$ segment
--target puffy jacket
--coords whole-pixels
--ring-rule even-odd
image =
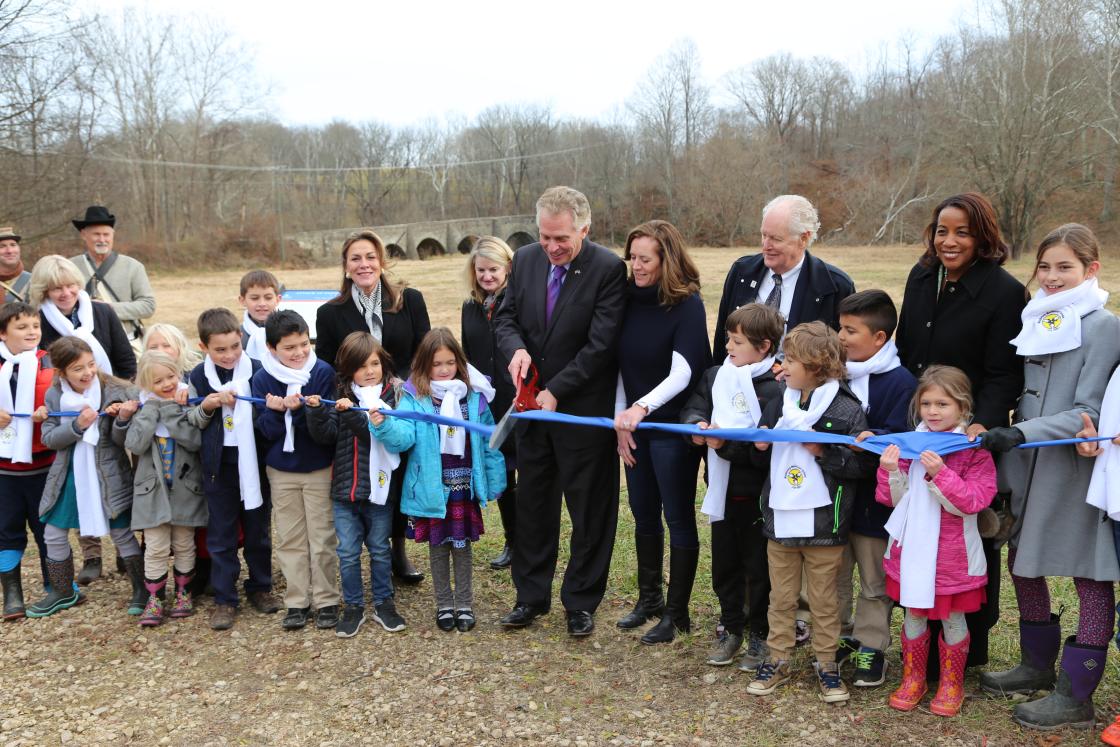
[[[35,423],[32,435],[32,461],[28,463],[15,462],[5,459],[0,459],[0,473],[31,474],[40,474],[48,470],[55,457],[55,453],[41,443],[41,423]],[[54,372],[48,354],[43,350],[36,350],[38,366],[34,391],[34,410],[44,404],[46,393],[53,382]],[[14,386],[18,377],[13,373],[12,380],[14,398]]]
[[[981,540],[977,527],[976,514],[989,506],[996,492],[996,467],[989,451],[977,448],[957,452],[944,457],[945,466],[933,479],[927,478],[931,494],[941,503],[935,593],[939,595],[954,594],[986,586],[988,577]],[[907,490],[910,460],[901,459],[899,463],[899,471],[893,476],[880,467],[877,474],[876,500],[887,506],[894,506]],[[895,581],[899,581],[901,549],[890,539],[888,556],[884,561],[885,572]],[[978,573],[969,575],[970,562]]]

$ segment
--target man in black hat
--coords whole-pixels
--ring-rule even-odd
[[[153,315],[156,308],[156,301],[144,265],[137,260],[113,251],[115,217],[104,206],[89,206],[83,219],[71,221],[79,232],[85,248],[85,253],[71,258],[87,281],[85,289],[92,298],[108,302],[122,322],[137,346],[143,334],[142,320]]]
[[[25,269],[21,257],[20,236],[15,233],[13,227],[1,227],[0,232],[0,288],[3,292],[4,302],[26,302],[30,280],[30,272]]]

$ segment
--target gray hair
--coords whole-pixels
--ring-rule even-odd
[[[38,260],[31,270],[29,294],[29,303],[37,307],[41,305],[46,298],[49,290],[71,284],[76,284],[80,288],[84,288],[86,282],[77,266],[70,260],[60,255],[46,255]]]
[[[777,196],[767,203],[762,212],[763,218],[774,208],[788,205],[790,213],[789,218],[789,227],[792,232],[799,235],[808,231],[809,235],[807,247],[811,245],[818,235],[820,224],[818,213],[816,209],[808,199],[800,195],[789,194]]]
[[[572,215],[574,227],[577,231],[591,225],[591,212],[589,202],[585,195],[577,190],[564,186],[556,186],[548,189],[541,195],[536,204],[536,220],[539,227],[541,214],[559,215],[566,212]]]

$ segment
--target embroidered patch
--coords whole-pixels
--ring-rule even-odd
[[[223,425],[226,431],[231,432],[234,430],[234,422],[232,414],[223,417]]]
[[[1042,315],[1039,319],[1039,323],[1046,331],[1057,331],[1061,326],[1064,320],[1064,314],[1060,311],[1052,311]]]
[[[744,394],[741,392],[737,392],[732,398],[732,406],[735,411],[739,413],[745,413],[748,409],[747,401]]]
[[[11,444],[15,441],[16,435],[15,429],[10,426],[1,430],[0,431],[0,443],[7,445],[7,444]]]
[[[455,436],[456,428],[453,426],[448,426],[446,430],[446,435],[448,438],[452,438]]]
[[[384,487],[387,482],[387,473],[383,470],[378,470],[378,487]]]
[[[1084,666],[1087,670],[1091,671],[1097,668],[1098,662],[1094,659],[1089,659],[1084,662]]]
[[[805,481],[805,474],[802,468],[795,465],[788,468],[784,476],[787,483],[794,489],[800,489],[803,485]]]

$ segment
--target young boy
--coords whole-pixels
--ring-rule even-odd
[[[694,444],[708,446],[708,490],[702,509],[711,519],[712,555],[712,585],[720,603],[721,632],[707,663],[718,667],[730,664],[743,642],[748,619],[743,606],[749,601],[749,643],[739,668],[753,672],[768,655],[766,641],[769,631],[767,618],[770,584],[759,499],[766,477],[766,469],[751,463],[752,444],[721,439],[693,437]],[[726,320],[727,356],[723,363],[706,371],[681,413],[682,422],[704,429],[722,427],[756,427],[768,402],[781,397],[782,388],[772,373],[774,357],[784,332],[784,320],[778,310],[754,302],[736,309]]]
[[[53,373],[46,352],[37,349],[41,339],[40,316],[34,308],[22,301],[0,305],[0,449],[0,582],[3,588],[3,617],[5,621],[24,618],[25,610],[20,563],[27,544],[27,530],[29,526],[38,547],[44,586],[49,586],[46,561],[47,555],[43,537],[44,528],[39,516],[39,504],[55,453],[42,445],[40,438],[40,424],[46,419],[45,394],[52,381]],[[31,417],[13,417],[11,413],[32,413]]]
[[[276,310],[281,300],[282,292],[279,282],[273,274],[264,270],[254,270],[245,274],[240,281],[239,303],[244,310],[241,327],[242,331],[242,347],[253,360],[260,361],[267,352],[264,337],[264,326],[268,316]]]
[[[874,687],[882,684],[886,675],[885,651],[890,642],[890,619],[894,602],[886,595],[883,559],[888,544],[884,525],[892,511],[875,501],[875,475],[873,471],[857,483],[849,546],[845,551],[837,586],[843,636],[838,653],[840,660],[846,657],[855,662],[853,685],[861,687]],[[869,435],[909,431],[909,408],[918,381],[900,362],[892,338],[897,322],[897,313],[891,298],[882,290],[866,290],[847,297],[839,305],[840,339],[847,353],[847,372],[852,390],[861,401],[868,421],[868,431],[860,435],[860,441]],[[852,621],[852,566],[859,566],[860,594]]]
[[[769,658],[761,664],[747,690],[754,695],[768,695],[792,676],[789,663],[794,647],[794,623],[803,574],[816,633],[812,637],[821,699],[827,702],[847,701],[850,695],[839,674],[836,654],[840,628],[836,584],[851,519],[856,481],[874,467],[876,455],[838,445],[788,442],[755,444],[761,455],[769,454],[769,473],[762,492],[762,507],[771,585],[769,612]],[[782,398],[772,400],[762,415],[762,427],[784,430],[818,431],[856,436],[868,428],[861,403],[845,383],[845,352],[836,333],[820,321],[798,325],[786,335],[783,345],[786,389]]]
[[[308,325],[296,311],[284,310],[270,314],[265,326],[268,353],[252,380],[252,396],[266,401],[257,405],[257,430],[267,443],[266,469],[272,492],[278,539],[277,556],[287,584],[284,600],[287,611],[283,623],[284,630],[302,629],[310,619],[312,605],[317,609],[316,628],[329,630],[337,625],[339,610],[337,539],[333,525],[330,487],[334,448],[314,442],[309,433],[302,398],[314,394],[330,400],[334,391],[334,372],[331,366],[317,358],[309,342]]]
[[[261,366],[243,353],[241,331],[233,312],[223,308],[213,308],[202,312],[198,319],[199,348],[205,353],[205,360],[195,367],[188,377],[190,397],[203,397],[202,402],[188,411],[187,420],[202,431],[201,465],[203,470],[203,487],[209,510],[206,545],[211,561],[210,582],[213,587],[216,605],[211,614],[210,625],[213,630],[229,630],[233,625],[239,603],[236,585],[241,569],[237,554],[239,533],[243,534],[243,551],[248,571],[245,590],[249,603],[260,613],[273,614],[281,608],[272,592],[269,487],[261,469],[263,451],[257,443],[253,426],[254,412],[251,402],[236,400],[236,395],[249,396],[251,375]]]

